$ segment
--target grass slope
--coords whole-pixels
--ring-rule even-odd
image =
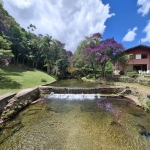
[[[0,77],[2,77],[2,79],[0,81],[0,95],[11,92],[16,92],[20,90],[21,89],[33,87],[44,84],[53,82],[55,79],[47,74],[41,71],[34,69],[23,67],[12,65],[9,66],[4,68],[1,68],[0,73]],[[44,79],[48,82],[41,82],[41,79]]]

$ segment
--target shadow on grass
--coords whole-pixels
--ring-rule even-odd
[[[3,77],[8,75],[9,76],[23,76],[19,73],[13,72],[2,72],[1,74],[0,72],[0,76],[4,76]]]
[[[17,82],[12,80],[13,79],[6,78],[2,78],[0,81],[0,89],[17,89],[21,88],[21,84]]]
[[[6,67],[1,67],[1,69],[5,70],[6,73],[10,73],[8,72],[15,73],[19,72],[17,73],[29,71],[34,71],[34,69],[21,65],[10,65]]]

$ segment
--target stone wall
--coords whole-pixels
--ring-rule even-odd
[[[142,92],[139,90],[137,89],[139,88],[131,87],[126,87],[126,88],[122,93],[121,91],[120,95],[130,98],[138,105],[144,108],[148,107],[147,106],[147,100],[149,99],[150,95],[147,93]]]
[[[124,87],[120,86],[113,86],[107,87],[91,88],[75,88],[61,87],[45,86],[40,86],[39,88],[41,97],[45,96],[43,95],[48,95],[52,92],[59,94],[83,94],[81,93],[86,94],[99,94],[97,93],[102,94],[116,94],[124,90]]]
[[[8,103],[9,100],[17,94],[13,93],[8,93],[6,94],[5,94],[1,96],[0,97],[0,114],[1,114],[4,108]]]
[[[38,88],[26,89],[21,91],[8,101],[8,104],[5,106],[1,115],[1,119],[5,120],[6,119],[10,118],[20,111],[22,109],[28,105],[32,103],[31,102],[38,99],[40,95],[39,88],[37,87]]]
[[[118,96],[121,95],[129,95],[131,94],[137,97],[138,97],[138,102],[139,102],[144,106],[146,105],[146,101],[148,97],[149,96],[141,92],[136,88],[127,87],[117,86],[106,87],[94,88],[68,88],[62,87],[64,88],[49,86],[40,86],[36,88],[26,89],[21,91],[16,94],[8,96],[7,98],[3,98],[3,99],[0,104],[1,106],[1,112],[2,110],[1,119],[4,120],[10,118],[20,111],[22,109],[33,102],[41,97],[45,97],[43,96],[48,95],[52,92],[61,93],[61,94],[70,93],[68,94],[73,93],[77,94],[80,93],[85,93],[85,94],[89,93],[94,94],[98,93],[103,94],[118,94]]]
[[[115,76],[111,77],[107,77],[107,81],[111,81],[114,82],[112,81],[117,82],[131,83],[137,83],[141,85],[144,85],[150,87],[150,80],[148,80],[146,79],[148,78],[143,76],[143,79],[136,78],[124,77],[124,78],[119,76],[113,77]]]

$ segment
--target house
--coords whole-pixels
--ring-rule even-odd
[[[133,54],[133,55],[130,59],[128,63],[128,65],[125,69],[124,72],[130,72],[135,70],[140,73],[142,72],[149,73],[150,71],[150,46],[143,45],[140,45],[133,47],[126,50],[125,53],[128,54]],[[119,73],[120,69],[115,66],[114,69],[114,73],[117,74]]]

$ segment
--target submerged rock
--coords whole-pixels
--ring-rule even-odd
[[[148,129],[142,125],[139,124],[138,127],[140,127],[140,129],[139,134],[148,138],[150,137],[150,133]]]

